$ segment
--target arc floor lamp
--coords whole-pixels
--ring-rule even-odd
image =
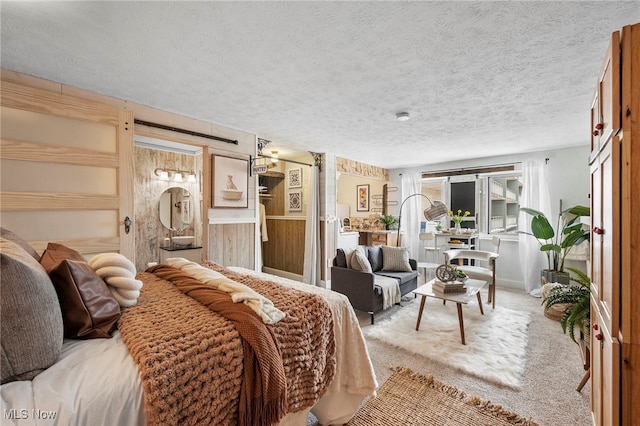
[[[423,214],[427,221],[433,221],[439,219],[447,214],[448,210],[446,206],[443,202],[437,200],[432,202],[431,199],[425,195],[420,193],[416,193],[408,196],[402,202],[400,206],[398,221],[398,225],[396,246],[399,246],[400,242],[400,237],[401,221],[402,211],[403,207],[407,200],[413,197],[420,196],[425,198],[429,201],[430,205],[428,208],[424,209]]]

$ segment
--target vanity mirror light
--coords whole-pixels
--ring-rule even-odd
[[[193,212],[191,202],[191,195],[188,190],[180,187],[169,187],[161,194],[159,202],[159,213],[160,221],[165,228],[174,231],[181,231],[190,227],[193,219]]]

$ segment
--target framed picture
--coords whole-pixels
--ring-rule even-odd
[[[248,173],[249,161],[247,160],[217,155],[212,155],[212,208],[248,208]]]
[[[292,191],[290,192],[289,193],[289,211],[292,212],[301,212],[302,210],[302,191]]]
[[[359,212],[366,212],[370,210],[370,198],[369,189],[370,187],[368,183],[363,185],[357,185],[357,206],[356,210]]]
[[[302,169],[300,168],[293,168],[288,170],[288,187],[291,188],[302,188],[303,184],[302,177]]]

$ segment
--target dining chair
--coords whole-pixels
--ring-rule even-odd
[[[425,261],[418,262],[417,266],[419,270],[423,272],[423,276],[425,283],[427,280],[427,272],[429,272],[429,276],[431,277],[435,276],[435,271],[440,264],[440,249],[435,246],[435,235],[431,232],[419,233],[419,240],[422,241],[423,247],[425,251]],[[430,242],[432,242],[430,246]]]
[[[463,271],[472,279],[476,279],[485,281],[489,284],[488,293],[488,298],[487,302],[492,304],[492,308],[495,308],[495,291],[496,261],[500,255],[496,252],[481,250],[452,249],[444,252],[445,263],[448,264],[453,260],[457,260],[459,264],[457,268]],[[486,266],[480,266],[479,262],[486,262]],[[468,260],[469,265],[464,265],[463,260]],[[475,265],[471,265],[472,261],[476,261]],[[499,238],[497,246],[499,249]]]

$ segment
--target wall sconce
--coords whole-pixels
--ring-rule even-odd
[[[183,182],[186,177],[186,182],[191,183],[196,183],[196,177],[194,172],[190,170],[189,171],[158,168],[154,170],[154,174],[159,177],[160,180],[169,180],[177,182]]]
[[[277,163],[278,161],[278,151],[271,151],[271,159],[272,163]]]
[[[169,180],[169,175],[168,171],[158,168],[154,170],[155,175],[159,177],[161,181],[162,180]]]

